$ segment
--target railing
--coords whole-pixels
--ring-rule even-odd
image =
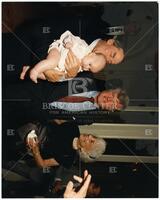
[[[81,133],[92,134],[99,137],[107,139],[135,139],[140,140],[138,139],[151,140],[157,140],[158,138],[158,125],[150,124],[111,124],[95,123],[91,125],[86,125],[80,126],[80,131]],[[134,156],[126,155],[102,155],[98,160],[98,161],[107,162],[105,161],[112,162],[131,162],[150,163],[157,163],[158,161],[158,157],[156,156],[142,156],[132,155]]]
[[[91,125],[87,125],[79,126],[80,128],[80,132],[83,133],[92,134],[96,136],[104,138],[121,139],[142,139],[157,140],[158,138],[158,125],[148,124],[114,124],[106,123],[108,124],[99,123],[95,123]]]

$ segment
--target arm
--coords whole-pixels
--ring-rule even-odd
[[[49,69],[51,70],[47,70],[43,73],[48,81],[52,82],[56,82],[60,80],[60,79],[64,74],[64,72],[63,71],[59,71],[55,69]]]
[[[37,138],[36,141],[33,141],[33,139],[30,139],[28,142],[28,146],[29,146],[33,154],[33,156],[35,160],[38,167],[43,168],[54,166],[58,166],[59,164],[54,158],[48,159],[43,159],[40,153]]]
[[[69,181],[66,187],[66,189],[64,193],[64,198],[85,198],[87,194],[87,192],[91,179],[91,175],[87,173],[89,172],[86,169],[84,172],[84,178],[78,177],[79,176],[74,176],[74,179],[78,181],[80,184],[81,182],[81,186],[79,190],[79,191],[76,192],[72,181]]]
[[[58,166],[59,164],[56,160],[52,158],[50,159],[43,159],[41,156],[39,151],[34,151],[33,149],[32,153],[33,151],[33,155],[35,160],[38,167],[43,168],[54,166]]]
[[[67,57],[65,61],[65,68],[67,72],[66,77],[67,78],[73,78],[77,76],[80,66],[80,64],[81,64],[79,59],[77,59],[77,58],[70,49],[68,53]]]
[[[66,122],[67,122],[67,120],[57,119],[53,119],[55,120],[51,120],[51,122],[55,122],[56,124],[60,125]]]

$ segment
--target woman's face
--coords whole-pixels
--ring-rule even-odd
[[[124,56],[123,50],[120,48],[118,48],[113,45],[111,46],[107,46],[105,50],[106,59],[108,64],[117,64],[121,62],[123,60]]]
[[[102,53],[105,57],[108,64],[117,64],[121,62],[124,58],[124,52],[122,48],[119,48],[115,46],[115,41],[113,39],[109,39],[111,40],[105,41],[101,43],[95,47],[94,52],[98,53]]]

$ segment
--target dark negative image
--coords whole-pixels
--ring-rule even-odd
[[[158,192],[158,3],[154,2],[2,2],[2,9],[2,198],[9,198],[108,198],[158,198]]]

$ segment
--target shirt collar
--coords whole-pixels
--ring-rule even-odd
[[[78,143],[78,137],[75,137],[73,140],[73,144],[72,142],[73,146],[73,149],[78,150],[77,141]]]

